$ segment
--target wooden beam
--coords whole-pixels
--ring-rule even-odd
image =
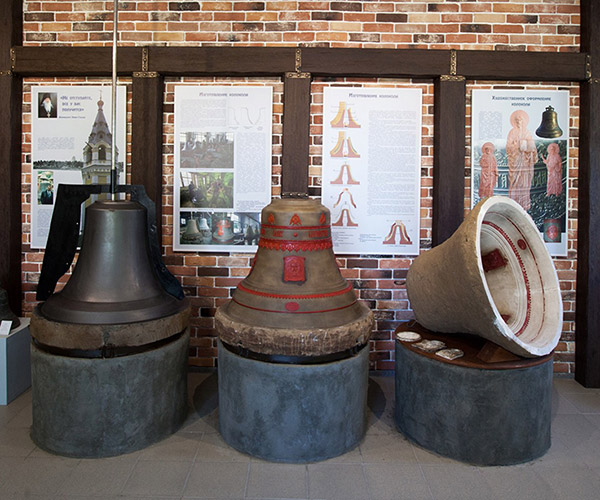
[[[456,73],[470,79],[514,80],[537,81],[582,81],[586,79],[586,53],[527,52],[521,51],[463,51],[456,51],[457,57],[457,64]]]
[[[295,48],[291,47],[149,47],[149,54],[148,69],[167,75],[188,76],[216,75],[233,76],[280,76],[289,71],[295,71]]]
[[[19,47],[14,47],[15,58],[14,71],[22,76],[110,76],[112,72],[112,49],[108,47]],[[135,71],[142,71],[142,48],[134,47],[122,47],[118,49],[117,62],[117,70],[120,75],[130,74]]]
[[[466,83],[463,77],[443,76],[434,81],[434,148],[432,246],[440,244],[453,234],[464,218],[465,127],[466,97]]]
[[[581,84],[578,189],[578,215],[576,317],[576,352],[575,379],[587,387],[600,387],[600,309],[598,302],[600,294],[600,54],[600,4],[597,0],[581,0],[581,49],[590,53],[589,68],[590,74],[588,80]]]
[[[0,286],[6,290],[10,308],[17,315],[21,315],[22,287],[21,264],[21,239],[22,235],[21,218],[21,167],[22,79],[12,72],[10,47],[22,41],[22,2],[18,0],[6,0],[0,3],[0,115],[3,121],[2,133],[0,135],[0,206],[0,263]]]
[[[156,206],[156,216],[158,240],[161,245],[162,211],[162,126],[164,82],[162,77],[156,73],[142,72],[135,72],[133,76],[132,95],[132,143],[131,148],[132,156],[131,179],[132,184],[139,184],[144,186],[147,194]],[[175,140],[175,148],[179,142]]]
[[[301,70],[320,76],[392,77],[433,77],[448,73],[450,69],[450,50],[393,49],[309,48],[302,48],[301,53]]]
[[[287,73],[284,82],[283,136],[282,141],[283,148],[281,181],[282,189],[282,195],[299,194],[308,194],[308,184],[310,120],[310,101],[311,79],[309,74],[303,73]]]

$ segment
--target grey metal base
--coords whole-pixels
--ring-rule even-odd
[[[143,448],[173,433],[180,427],[187,415],[187,369],[189,334],[187,330],[183,335],[163,347],[133,355],[107,359],[90,359],[65,357],[47,353],[32,345],[31,355],[33,419],[31,437],[40,448],[63,456],[95,458],[118,455]]]
[[[356,356],[334,362],[310,365],[281,364],[252,360],[230,352],[219,342],[218,368],[219,390],[219,420],[220,432],[227,443],[238,450],[270,461],[298,463],[315,462],[342,454],[356,446],[364,435],[366,428],[369,349],[364,347]]]
[[[552,360],[526,368],[496,370],[471,368],[449,364],[412,351],[397,342],[396,346],[395,377],[395,421],[398,429],[409,438],[425,448],[439,454],[465,462],[480,465],[508,465],[530,461],[544,454],[550,448],[552,375]]]

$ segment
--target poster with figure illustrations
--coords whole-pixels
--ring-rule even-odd
[[[110,184],[111,152],[113,136],[111,115],[112,89],[110,85],[79,85],[75,86],[31,86],[31,155],[32,159],[31,188],[31,248],[45,248],[59,184]],[[125,183],[126,131],[126,88],[120,85],[117,90],[117,105],[116,160],[120,183]]]
[[[472,169],[472,207],[482,198],[494,195],[508,196],[522,206],[533,219],[551,255],[566,256],[568,245],[568,182],[569,92],[545,90],[475,90],[472,95],[472,149],[471,153]]]
[[[323,122],[322,202],[331,212],[333,245],[335,253],[386,254],[419,255],[420,223],[421,120],[421,89],[328,87],[324,89]]]
[[[175,87],[175,126],[174,221],[173,242],[174,250],[191,251],[256,251],[260,232],[260,211],[271,201],[272,88],[251,86],[192,86],[182,85]]]

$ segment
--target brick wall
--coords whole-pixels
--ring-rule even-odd
[[[431,1],[259,2],[135,1],[120,1],[120,44],[125,45],[318,46],[337,47],[556,51],[579,51],[579,2],[575,0],[485,1]],[[175,253],[172,249],[173,199],[173,100],[175,84],[271,85],[274,91],[272,195],[280,195],[282,98],[283,85],[279,79],[167,78],[165,83],[163,145],[163,246],[167,264],[183,284],[193,303],[192,335],[189,363],[199,366],[215,366],[216,348],[213,316],[216,308],[229,297],[232,289],[249,271],[250,256],[246,254]],[[344,276],[352,282],[358,294],[375,312],[377,324],[371,343],[372,369],[393,369],[393,331],[399,322],[413,318],[403,282],[412,259],[402,255],[343,255],[338,260]],[[109,45],[112,38],[112,1],[38,1],[24,0],[24,45]],[[321,177],[323,87],[333,85],[401,87],[418,85],[423,91],[421,222],[421,245],[423,250],[431,245],[433,145],[433,85],[431,81],[386,79],[315,79],[312,84],[310,159],[309,173],[311,186],[319,186]],[[467,104],[474,88],[568,89],[571,97],[570,114],[569,256],[555,259],[563,293],[565,316],[562,339],[557,350],[555,372],[572,372],[574,357],[574,328],[577,218],[578,86],[530,82],[491,82],[469,81],[467,85]],[[107,82],[99,79],[25,79],[23,130],[23,258],[24,310],[29,313],[34,305],[34,294],[43,254],[29,248],[30,197],[31,168],[30,157],[30,86],[35,83],[68,84]],[[465,166],[465,211],[470,205],[470,144],[467,144],[467,160]],[[469,141],[470,112],[467,108],[467,137]]]

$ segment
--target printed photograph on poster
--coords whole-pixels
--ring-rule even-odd
[[[251,86],[192,86],[182,85],[175,88],[175,135],[179,142],[175,152],[174,220],[180,220],[174,227],[174,251],[256,251],[260,232],[260,211],[270,202],[271,196],[272,88]]]
[[[92,85],[72,86],[33,86],[31,90],[32,100],[31,154],[32,160],[31,207],[31,248],[45,248],[59,184],[109,184],[113,135],[111,129],[111,106],[112,92],[110,86]],[[116,138],[116,159],[120,184],[125,182],[124,162],[126,153],[125,137],[126,133],[126,88],[122,86],[117,88],[118,122]]]
[[[182,245],[215,245],[257,246],[260,233],[260,213],[241,213],[205,211],[195,212],[182,210],[180,214],[179,231],[180,237],[178,242]]]
[[[551,255],[566,256],[568,239],[568,183],[569,91],[521,90],[475,90],[472,94],[472,194],[471,201],[473,206],[482,198],[494,195],[508,196],[522,206],[533,219]]]
[[[335,253],[388,254],[418,255],[419,251],[420,225],[421,89],[364,88],[330,87],[324,89],[323,163],[322,178],[322,202],[331,212],[333,245]]]

